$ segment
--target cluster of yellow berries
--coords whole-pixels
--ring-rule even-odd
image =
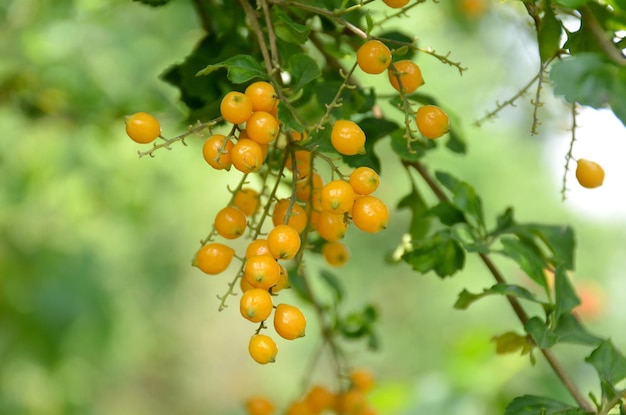
[[[364,369],[355,369],[350,374],[350,382],[347,389],[336,393],[321,385],[312,385],[301,399],[291,402],[285,410],[285,415],[318,415],[324,413],[334,413],[344,415],[373,415],[377,413],[369,403],[367,394],[374,387],[374,378],[370,372]],[[277,413],[275,405],[264,396],[253,396],[246,401],[247,415],[272,415]]]
[[[205,161],[216,170],[236,169],[245,174],[259,172],[263,182],[261,190],[247,186],[245,179],[235,190],[229,204],[216,213],[211,232],[193,258],[193,265],[209,275],[224,273],[235,257],[242,262],[237,277],[241,291],[240,312],[246,320],[261,324],[249,341],[249,354],[260,364],[274,362],[278,348],[271,337],[261,332],[272,315],[275,332],[284,339],[293,340],[305,335],[306,317],[297,307],[287,304],[274,304],[276,295],[282,290],[290,287],[285,261],[300,261],[302,250],[309,247],[308,242],[317,235],[322,241],[320,252],[330,266],[342,266],[349,260],[349,250],[342,241],[350,223],[367,233],[374,233],[386,228],[389,217],[387,206],[373,194],[381,181],[375,170],[364,166],[354,169],[349,176],[342,175],[331,159],[323,155],[323,160],[332,164],[333,179],[326,183],[315,168],[316,152],[306,147],[307,132],[283,131],[277,116],[279,98],[273,86],[265,81],[251,83],[243,92],[231,91],[224,96],[220,104],[221,118],[233,126],[229,134],[212,134],[204,143],[202,150]],[[358,124],[349,120],[336,120],[332,126],[330,141],[335,151],[346,156],[365,153],[366,136]],[[147,113],[138,113],[126,119],[127,134],[138,143],[149,143],[162,135],[158,121]],[[235,240],[247,233],[250,240],[243,255],[238,256],[232,246],[213,239]],[[276,191],[278,186],[265,186],[270,177],[277,177],[277,185],[283,182],[292,190],[289,197],[278,198]],[[271,229],[263,228],[263,221],[270,216],[272,221]],[[265,163],[270,153],[274,155],[272,163]],[[292,171],[289,176],[284,170]]]

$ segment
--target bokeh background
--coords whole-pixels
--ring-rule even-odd
[[[228,199],[226,186],[237,182],[237,174],[212,171],[201,157],[201,137],[156,153],[154,158],[136,156],[141,147],[124,136],[123,115],[146,110],[160,118],[165,136],[174,136],[185,130],[185,109],[177,101],[177,92],[157,78],[171,64],[182,61],[202,34],[190,1],[178,0],[156,10],[128,0],[5,0],[0,3],[0,361],[0,414],[196,414],[243,415],[242,402],[252,394],[266,394],[280,406],[297,396],[312,353],[319,344],[313,317],[306,337],[295,342],[279,342],[279,362],[268,367],[256,365],[246,354],[250,325],[239,317],[236,306],[218,313],[216,295],[225,291],[229,276],[208,277],[190,266],[191,257],[210,229],[213,216]],[[518,90],[537,73],[538,63],[529,24],[515,4],[495,2],[474,15],[459,8],[461,1],[420,4],[413,18],[400,22],[402,29],[413,28],[421,47],[431,47],[470,68],[463,75],[427,56],[417,56],[427,82],[422,90],[435,96],[455,112],[469,144],[469,156],[462,157],[439,150],[430,157],[429,166],[448,170],[473,184],[482,196],[489,217],[513,205],[520,221],[572,225],[578,236],[577,272],[572,276],[587,307],[579,313],[595,332],[611,337],[625,351],[626,255],[626,210],[622,183],[625,130],[609,113],[583,110],[574,155],[599,161],[608,173],[604,187],[592,191],[579,189],[570,176],[568,199],[562,202],[560,191],[569,136],[567,110],[546,88],[539,135],[531,137],[531,95],[477,129],[471,123]],[[354,365],[370,367],[379,382],[370,398],[381,414],[498,414],[510,399],[522,393],[546,393],[569,399],[541,360],[532,368],[526,356],[496,356],[491,336],[510,330],[521,331],[503,299],[485,299],[463,313],[451,307],[462,288],[478,291],[492,283],[478,260],[469,259],[466,271],[448,281],[413,273],[407,265],[391,265],[384,259],[401,241],[409,213],[395,210],[388,231],[374,236],[348,232],[352,261],[337,272],[346,288],[346,311],[371,303],[378,307],[381,350],[372,354],[361,342],[345,345]],[[406,178],[384,141],[377,148],[388,163],[379,194],[391,207],[410,189]],[[582,388],[597,392],[596,378],[577,347],[558,347],[557,352]],[[315,382],[330,381],[330,365],[322,358],[313,374]],[[509,263],[500,263],[512,281],[524,281],[524,276]],[[362,81],[379,86],[380,78],[362,75]],[[316,257],[308,264],[313,270],[325,267]],[[298,301],[294,293],[285,293],[285,301]]]

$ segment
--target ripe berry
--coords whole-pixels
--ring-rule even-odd
[[[139,112],[125,118],[125,126],[127,135],[134,141],[141,144],[146,144],[151,142],[160,136],[161,132],[160,122],[150,114],[143,112]]]
[[[253,111],[261,111],[270,112],[274,110],[278,104],[278,96],[274,88],[270,83],[263,81],[259,81],[251,84],[246,88],[245,93],[251,100]]]
[[[313,412],[317,414],[322,412],[325,410],[329,410],[334,408],[336,403],[336,397],[334,393],[329,390],[325,387],[320,385],[314,385],[310,389],[305,396],[304,400],[313,411]]]
[[[320,237],[329,242],[333,242],[343,238],[347,229],[343,214],[336,214],[326,211],[322,211],[319,215],[317,221],[317,230]]]
[[[252,322],[257,323],[266,320],[270,315],[273,309],[272,298],[267,290],[259,288],[254,288],[246,291],[240,298],[240,312],[243,317]]]
[[[280,269],[278,264],[272,256],[266,255],[260,255],[258,256],[254,256],[247,259],[244,268],[244,273],[243,277],[247,280],[249,284],[256,288],[260,288],[268,290],[277,283],[280,275]]]
[[[353,387],[363,392],[367,392],[373,388],[375,382],[373,374],[369,370],[363,369],[353,369],[350,374],[350,379]]]
[[[241,236],[245,232],[247,225],[247,220],[245,215],[241,210],[235,207],[229,206],[222,209],[217,213],[214,224],[216,232],[223,237],[227,239],[235,239]]]
[[[392,8],[401,8],[405,6],[409,3],[410,0],[383,0],[386,5]]]
[[[222,169],[229,170],[232,164],[231,159],[231,152],[234,144],[222,134],[215,134],[206,140],[203,146],[203,156],[206,162],[214,168],[221,171]]]
[[[237,91],[231,91],[225,95],[220,104],[220,112],[224,120],[233,124],[241,124],[246,122],[251,116],[253,112],[252,103],[249,97],[242,93]]]
[[[577,164],[576,173],[576,177],[580,185],[586,188],[595,188],[601,186],[603,182],[605,175],[603,168],[596,162],[584,159],[578,159]]]
[[[409,60],[403,60],[393,63],[388,70],[388,77],[393,88],[400,92],[407,94],[412,93],[425,83],[424,82],[421,71],[418,65]],[[402,83],[402,92],[400,88],[400,83]]]
[[[328,183],[322,188],[321,195],[321,205],[322,209],[336,214],[348,213],[352,208],[354,201],[354,191],[351,185],[345,181],[341,180],[335,180]]]
[[[363,391],[356,389],[351,389],[341,394],[338,399],[339,413],[344,414],[360,414],[366,409],[367,405],[367,400],[365,395]]]
[[[363,231],[370,233],[376,233],[386,228],[388,223],[389,213],[385,204],[379,199],[373,196],[368,195],[359,198],[355,200],[352,210],[352,219],[354,224]]]
[[[268,144],[275,140],[279,133],[279,124],[277,119],[270,113],[263,111],[258,111],[253,113],[246,123],[246,130],[249,138],[260,144]]]
[[[296,175],[296,180],[301,180],[309,176],[311,169],[312,163],[311,159],[313,154],[308,150],[298,150],[294,152]],[[288,170],[293,171],[294,165],[291,154],[289,154],[286,161],[285,165]]]
[[[357,62],[360,68],[365,72],[369,74],[379,74],[385,71],[391,62],[391,53],[388,47],[383,43],[377,40],[369,40],[360,47],[357,52]]]
[[[259,208],[260,202],[259,195],[257,191],[251,188],[242,188],[238,190],[233,199],[233,205],[241,210],[245,215],[249,217],[254,215]]]
[[[337,152],[344,155],[349,155],[364,154],[366,137],[362,129],[355,123],[349,120],[337,120],[333,126],[331,133],[331,143]]]
[[[301,180],[296,182],[296,187],[295,194],[297,199],[303,202],[313,202],[314,208],[321,210],[321,191],[324,185],[323,180],[320,174],[314,172],[311,178],[307,177]]]
[[[304,209],[299,204],[295,203],[292,204],[290,199],[281,199],[275,205],[272,217],[273,224],[277,226],[281,224],[286,224],[294,228],[298,233],[302,233],[306,227],[307,223],[307,215]],[[291,209],[287,223],[284,222],[291,204]]]
[[[267,240],[269,249],[274,258],[279,259],[285,259],[285,260],[293,258],[299,251],[301,244],[301,240],[298,232],[293,227],[283,224],[275,227],[268,233]]]
[[[271,256],[269,249],[268,243],[266,239],[259,238],[250,242],[246,250],[245,257],[247,259],[251,258],[252,256],[267,255]]]
[[[307,402],[299,400],[300,401],[294,401],[290,403],[286,410],[285,415],[317,415],[317,413],[312,410],[309,406]]]
[[[264,397],[260,396],[255,396],[248,399],[245,404],[247,413],[247,415],[271,415],[275,413],[275,408],[271,401]]]
[[[250,139],[242,139],[240,138],[231,150],[231,157],[232,163],[236,169],[244,173],[250,173],[259,170],[262,166],[264,159],[262,148],[258,143]]]
[[[336,267],[340,267],[344,265],[349,259],[350,255],[347,246],[340,242],[336,241],[334,242],[326,242],[322,247],[322,254],[327,263],[332,266]]]
[[[367,195],[373,193],[378,187],[380,180],[379,176],[374,170],[368,167],[362,166],[355,169],[350,175],[349,182],[353,189],[355,193],[362,195]]]
[[[278,304],[274,313],[274,328],[279,335],[285,339],[292,340],[304,336],[306,327],[306,319],[304,315],[297,307],[286,304]]]
[[[209,243],[200,248],[197,252],[192,263],[192,265],[197,267],[207,274],[214,275],[223,272],[229,265],[235,253],[234,249],[225,245],[218,243]]]
[[[276,293],[284,289],[289,288],[291,287],[289,282],[288,273],[287,269],[281,264],[279,262],[279,277],[276,283],[271,289],[271,293]]]
[[[256,334],[251,337],[248,348],[250,356],[258,363],[265,364],[274,362],[278,351],[276,344],[273,339],[266,335],[260,334]]]
[[[423,136],[429,139],[435,139],[440,137],[449,131],[449,116],[440,108],[433,105],[424,105],[417,110],[416,115],[416,121],[418,129]]]

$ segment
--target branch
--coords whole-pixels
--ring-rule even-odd
[[[545,349],[540,350],[557,376],[574,399],[581,408],[589,412],[595,412],[594,408],[587,400],[565,371],[554,355],[551,350]],[[420,175],[440,201],[449,203],[449,199],[439,184],[430,174],[424,165],[417,161],[413,162],[404,162],[404,166],[413,167]],[[498,284],[506,282],[502,274],[492,261],[489,255],[480,253],[479,256]],[[510,296],[506,296],[507,300],[511,306],[518,319],[524,325],[528,320],[528,316],[517,298]]]
[[[626,66],[626,58],[610,39],[607,36],[603,28],[598,21],[592,11],[588,6],[584,5],[579,9],[578,9],[581,15],[581,24],[586,25],[597,44],[605,54],[608,57],[616,64],[620,66]]]

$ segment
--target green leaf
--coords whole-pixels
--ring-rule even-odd
[[[226,68],[228,79],[235,84],[239,84],[247,82],[251,80],[259,78],[267,81],[269,78],[264,68],[258,63],[256,59],[249,55],[237,55],[218,63],[206,66],[203,70],[199,71],[196,75],[207,75],[221,68]]]
[[[561,31],[561,22],[556,16],[551,6],[549,1],[545,1],[544,14],[537,32],[539,52],[542,63],[545,62],[554,57],[560,47]]]
[[[547,349],[552,347],[558,343],[563,343],[576,344],[588,346],[595,346],[604,340],[593,335],[584,329],[576,317],[571,314],[565,314],[556,322],[556,326],[553,330],[538,317],[534,317],[528,320],[525,326],[525,330],[531,337],[537,346],[543,349]]]
[[[500,335],[493,336],[491,340],[496,343],[496,354],[501,355],[519,352],[523,355],[530,353],[534,345],[529,340],[526,335],[520,335],[514,332],[507,332]]]
[[[277,116],[279,120],[283,123],[285,130],[294,130],[300,132],[304,132],[305,128],[297,119],[291,111],[287,105],[282,102],[279,102],[278,107],[278,112]]]
[[[344,318],[339,318],[337,322],[338,326],[337,327],[342,335],[347,338],[354,339],[364,337],[368,337],[369,342],[372,342],[373,326],[378,317],[378,312],[372,305],[367,305],[359,312],[352,312]]]
[[[536,224],[528,224],[525,228],[540,239],[549,249],[553,256],[551,260],[555,265],[563,264],[565,268],[570,270],[574,269],[575,255],[575,247],[576,245],[574,233],[571,227],[565,226],[542,225]]]
[[[581,303],[569,279],[564,266],[558,266],[555,271],[555,319],[558,320],[561,316],[570,312]]]
[[[589,0],[555,0],[555,3],[561,6],[572,9],[576,9],[580,7],[589,2]]]
[[[319,274],[321,278],[327,285],[331,290],[335,298],[336,302],[340,302],[343,298],[345,290],[338,277],[334,274],[326,270],[320,270]]]
[[[304,44],[308,39],[311,31],[310,27],[296,22],[278,6],[273,6],[271,12],[272,20],[274,31],[277,37],[287,42],[300,44]]]
[[[558,338],[559,343],[567,343],[591,346],[597,346],[604,339],[591,334],[585,329],[574,315],[570,314],[564,314],[559,319],[553,332]]]
[[[526,323],[524,327],[525,331],[530,335],[534,342],[539,348],[544,349],[548,349],[555,345],[558,341],[558,336],[551,331],[549,329],[543,321],[538,317],[531,317]]]
[[[400,200],[397,206],[398,209],[408,208],[411,212],[411,217],[408,231],[413,240],[419,240],[425,237],[430,227],[430,220],[425,214],[428,209],[426,203],[416,187],[412,187],[411,192]]]
[[[624,97],[626,90],[626,68],[617,66],[611,62],[607,61],[602,55],[595,53],[581,53],[555,63],[550,72],[550,77],[555,87],[555,94],[563,96],[570,103],[576,102],[596,108],[611,107],[616,116],[626,125],[626,103]]]
[[[287,269],[288,273],[288,278],[290,286],[297,294],[300,298],[308,302],[312,301],[311,300],[308,290],[305,283],[300,274],[297,270],[297,267],[290,267]]]
[[[590,413],[578,408],[562,402],[545,397],[532,395],[526,395],[515,398],[508,404],[503,415],[588,415]]]
[[[626,378],[626,357],[618,350],[615,347],[610,340],[604,340],[585,360],[586,362],[591,364],[596,370],[601,380],[611,385],[614,385]]]
[[[480,228],[484,228],[484,217],[482,205],[482,201],[472,186],[465,182],[458,180],[448,173],[440,171],[436,171],[435,175],[438,181],[452,193],[454,205],[469,216],[473,217]]]
[[[465,217],[462,211],[453,204],[448,202],[441,202],[429,209],[427,213],[429,215],[436,216],[441,222],[443,224],[447,226],[452,226],[458,223],[466,223]]]
[[[459,133],[457,128],[452,128],[448,134],[448,138],[445,145],[451,151],[458,154],[465,154],[467,151],[467,146],[465,141]],[[451,121],[451,125],[455,125],[456,126],[461,125],[460,122]],[[451,119],[452,115],[448,114]]]
[[[513,208],[508,207],[505,212],[498,216],[496,220],[496,226],[494,230],[489,233],[492,235],[497,235],[503,233],[508,232],[515,226],[514,213]]]
[[[470,292],[465,289],[461,292],[454,306],[457,309],[466,309],[476,301],[490,295],[505,295],[519,298],[542,304],[544,304],[536,298],[535,295],[523,287],[512,284],[496,284],[480,293],[476,294]]]
[[[369,10],[365,13],[366,27],[367,28],[366,33],[369,35],[374,26],[374,22],[369,11]]]
[[[440,277],[444,277],[451,276],[464,267],[465,255],[465,251],[460,243],[452,237],[449,231],[444,230],[436,233],[429,238],[420,241],[414,244],[414,249],[406,253],[402,256],[403,260],[412,266],[413,270],[423,273],[433,271]]]
[[[542,287],[547,290],[547,283],[544,270],[547,265],[541,256],[525,242],[515,238],[509,237],[503,237],[499,240],[504,248],[500,251],[496,251],[508,257],[517,263],[524,272],[534,281]]]
[[[288,68],[293,80],[293,84],[291,87],[294,91],[298,91],[310,82],[322,75],[316,61],[310,56],[303,54],[295,54],[290,57],[288,63]]]
[[[391,135],[391,148],[399,157],[402,160],[410,162],[417,161],[423,157],[427,151],[436,147],[434,140],[422,141],[415,141],[410,143],[410,148],[408,147],[404,129],[399,129]]]

